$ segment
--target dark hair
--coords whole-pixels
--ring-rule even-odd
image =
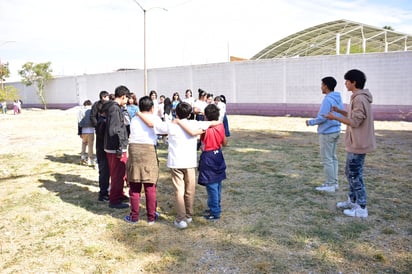
[[[184,102],[180,102],[176,107],[176,114],[179,119],[183,119],[188,118],[192,111],[192,107],[188,103]]]
[[[351,83],[356,82],[355,85],[355,87],[359,89],[363,89],[366,81],[366,77],[364,73],[361,71],[356,69],[352,69],[345,73],[344,78],[346,80],[350,81]]]
[[[170,115],[172,112],[172,107],[173,109],[171,100],[168,96],[166,99],[165,97],[164,104],[164,113]]]
[[[214,101],[216,101],[221,102],[222,100],[220,96],[216,96],[214,99]]]
[[[205,108],[204,112],[206,117],[208,121],[217,121],[219,118],[219,108],[214,104],[210,104]]]
[[[153,102],[151,98],[148,96],[144,96],[139,99],[139,107],[140,111],[149,111],[151,110],[153,106]]]
[[[321,81],[327,86],[330,91],[334,91],[335,88],[337,84],[337,82],[333,77],[327,76],[329,77],[324,77]]]
[[[172,101],[175,101],[182,102],[182,101],[178,92],[175,92],[174,94],[173,92]],[[176,101],[174,97],[177,96],[178,96],[177,99]]]
[[[129,92],[130,93],[129,89],[125,86],[121,85],[121,86],[116,87],[115,92],[115,97],[118,98],[122,97],[123,96],[128,96]]]
[[[206,91],[205,91],[200,88],[198,90],[199,96],[199,100],[202,96],[203,97],[207,95]]]
[[[133,105],[138,105],[137,98],[135,94],[134,93],[130,93],[128,97],[129,99],[133,99]],[[130,105],[129,100],[127,101],[127,105]]]
[[[192,92],[191,89],[187,89],[185,92],[186,95],[189,91],[191,96],[192,96]]]
[[[157,99],[157,92],[155,90],[151,90],[153,91],[150,91],[149,96],[150,98],[154,93],[156,96]]]
[[[213,100],[213,94],[211,93],[207,93],[206,98],[209,99],[207,98],[212,98]]]
[[[83,104],[83,106],[88,106],[92,105],[92,102],[89,100],[85,100]]]
[[[221,101],[226,104],[226,97],[224,95],[220,95]]]
[[[106,91],[104,90],[99,93],[99,98],[102,99],[103,99],[103,97],[109,96],[109,93]]]
[[[165,95],[160,95],[159,98],[166,98]]]

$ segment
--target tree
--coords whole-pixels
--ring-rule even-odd
[[[0,89],[0,102],[5,101],[13,101],[18,99],[19,98],[18,93],[18,89],[13,86],[5,86],[5,87]]]
[[[51,62],[41,63],[35,64],[32,62],[27,62],[22,66],[22,70],[17,71],[22,78],[22,83],[28,86],[32,86],[30,85],[36,84],[37,90],[37,94],[41,101],[43,105],[45,110],[47,109],[47,105],[46,100],[44,94],[44,89],[47,82],[53,78],[52,74],[52,69],[50,68]]]
[[[1,63],[0,61],[0,77],[1,87],[0,85],[1,90],[4,90],[4,86],[3,83],[5,80],[5,78],[8,78],[10,74],[9,67],[9,63]]]
[[[394,31],[393,27],[389,26],[390,25],[386,25],[382,28],[384,29],[392,31]]]

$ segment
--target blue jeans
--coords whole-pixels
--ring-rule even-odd
[[[210,214],[214,216],[219,218],[221,213],[221,208],[220,204],[221,198],[221,182],[216,182],[218,183],[212,183],[206,184],[206,188],[208,195],[208,199],[207,203],[210,210]]]
[[[365,185],[363,179],[363,167],[366,154],[356,154],[348,152],[347,155],[345,172],[349,185],[349,191],[348,196],[353,203],[356,203],[361,206],[366,206],[367,198],[366,190]]]
[[[323,166],[325,180],[324,184],[329,185],[338,185],[338,159],[336,155],[337,144],[340,136],[340,131],[335,133],[327,134],[319,134],[320,151],[320,155]]]

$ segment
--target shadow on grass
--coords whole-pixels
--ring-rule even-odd
[[[98,201],[98,192],[92,191],[89,187],[98,186],[96,182],[82,177],[78,175],[55,173],[51,176],[54,176],[54,180],[50,180],[40,179],[39,182],[41,183],[40,187],[44,187],[49,191],[55,193],[63,201],[85,209],[96,214],[107,214],[114,211],[108,207],[108,202],[102,202]]]
[[[64,154],[60,156],[51,155],[47,155],[46,154],[45,159],[55,162],[60,163],[70,164],[74,164],[78,165],[80,161],[80,156],[78,155],[73,155],[65,154],[64,152]]]

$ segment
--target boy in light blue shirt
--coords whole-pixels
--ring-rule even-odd
[[[320,150],[320,155],[323,166],[325,180],[323,184],[315,188],[317,191],[335,192],[338,188],[338,160],[336,155],[337,143],[338,142],[341,129],[341,123],[336,120],[329,120],[323,116],[327,115],[331,111],[333,106],[336,106],[342,109],[343,105],[340,93],[333,90],[335,89],[337,82],[333,77],[326,77],[322,79],[321,90],[325,96],[322,102],[319,112],[315,118],[306,121],[306,126],[311,126],[318,125],[317,131],[319,136]]]

